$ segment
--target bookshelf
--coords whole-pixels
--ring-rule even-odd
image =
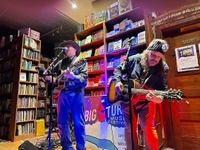
[[[39,66],[41,41],[32,38],[26,35],[23,35],[14,40],[14,41],[4,48],[3,52],[0,57],[1,59],[0,65],[1,69],[0,81],[1,83],[0,90],[1,104],[2,102],[0,111],[7,113],[6,116],[4,113],[1,119],[1,126],[0,130],[2,131],[1,137],[12,141],[30,138],[35,136],[35,123],[37,111],[38,96],[37,92],[38,86],[38,71],[34,68]]]
[[[13,96],[12,92],[15,84],[14,85],[15,76],[12,76],[17,72],[15,71],[16,65],[17,47],[17,42],[16,40],[11,43],[8,43],[0,49],[1,53],[0,54],[0,139],[3,139],[8,140],[11,133],[10,128],[12,122],[11,119],[11,105]]]
[[[131,47],[130,56],[137,53],[141,53],[145,49],[148,42],[148,38],[150,34],[147,25],[149,22],[140,8],[135,8],[114,18],[98,24],[88,29],[79,32],[75,34],[75,39],[81,47],[82,52],[81,53],[81,57],[86,58],[88,62],[88,84],[85,90],[85,96],[99,96],[106,95],[108,91],[108,87],[109,83],[113,76],[113,72],[116,66],[117,66],[124,60],[126,53],[128,49],[127,41],[131,38]]]
[[[39,77],[38,93],[38,97],[37,112],[37,119],[43,119],[46,125],[46,118],[47,106],[47,102],[49,98],[48,95],[48,83],[46,83],[46,81],[41,77]],[[42,57],[41,56],[40,62],[40,66],[44,66],[42,67],[47,68],[49,65],[50,60],[48,58]]]

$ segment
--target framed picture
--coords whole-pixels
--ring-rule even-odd
[[[189,46],[180,47],[175,49],[176,60],[177,66],[177,71],[180,72],[195,70],[199,70],[199,67],[197,53],[196,46],[194,45],[187,45]]]

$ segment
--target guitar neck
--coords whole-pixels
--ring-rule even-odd
[[[167,95],[167,91],[153,90],[142,89],[138,89],[132,88],[131,91],[132,94],[147,94],[151,91],[153,94],[163,96]],[[124,89],[124,91],[128,93],[128,89]]]

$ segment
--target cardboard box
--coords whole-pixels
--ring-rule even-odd
[[[18,32],[18,36],[23,35],[21,34],[25,34],[29,36],[34,39],[39,40],[40,38],[40,33],[36,31],[31,29],[32,28],[22,28],[24,29],[19,29]]]

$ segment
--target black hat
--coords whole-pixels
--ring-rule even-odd
[[[147,50],[157,51],[163,54],[166,52],[167,52],[168,48],[169,48],[168,44],[165,40],[159,39],[156,39],[152,40],[152,41],[147,48]]]
[[[81,51],[81,48],[80,47],[75,41],[71,40],[66,40],[68,41],[64,41],[59,44],[59,47],[64,47],[69,45],[73,47],[75,50],[76,48],[76,56],[80,56],[79,55]]]

